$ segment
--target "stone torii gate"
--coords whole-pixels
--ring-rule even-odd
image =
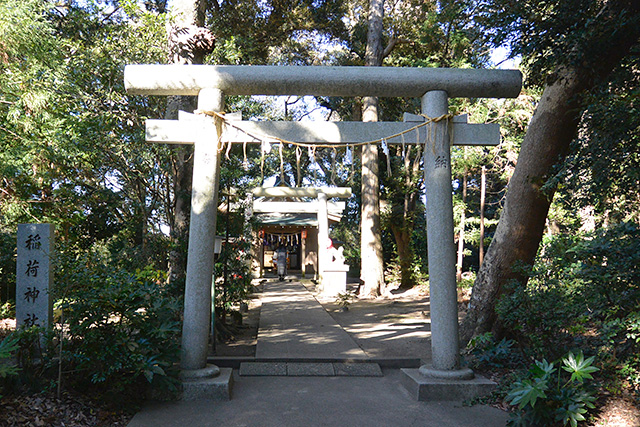
[[[460,368],[459,357],[457,299],[455,270],[450,143],[464,145],[495,145],[499,140],[498,125],[474,125],[447,120],[433,121],[403,136],[390,137],[417,126],[415,121],[425,121],[423,116],[405,116],[406,122],[261,122],[241,121],[231,122],[240,134],[223,136],[222,119],[203,116],[183,115],[179,121],[147,121],[147,140],[159,142],[195,144],[191,218],[186,281],[181,366],[187,398],[217,391],[205,391],[207,378],[220,373],[216,366],[207,365],[207,345],[210,327],[214,234],[215,230],[219,166],[218,141],[225,139],[237,142],[256,140],[242,135],[264,135],[289,141],[315,143],[356,143],[383,139],[388,143],[402,143],[406,141],[425,141],[424,164],[427,204],[427,229],[430,290],[432,364],[410,375],[417,384],[416,398],[423,399],[429,397],[422,387],[429,377],[441,381],[470,379],[474,376],[472,370]],[[125,85],[129,93],[151,95],[197,95],[199,111],[223,112],[225,95],[285,95],[407,97],[421,97],[423,115],[434,118],[448,115],[448,98],[516,98],[521,91],[522,77],[518,70],[501,70],[367,67],[283,66],[135,65],[125,67]]]

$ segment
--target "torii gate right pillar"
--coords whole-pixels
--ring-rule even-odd
[[[474,374],[472,370],[460,367],[457,298],[457,289],[455,271],[455,253],[453,224],[450,137],[449,119],[431,122],[424,150],[424,170],[426,193],[427,236],[429,273],[431,326],[431,342],[432,360],[430,365],[424,365],[417,369],[401,369],[404,373],[403,382],[408,391],[413,394],[417,400],[461,400],[474,398],[491,392],[496,386],[492,381]],[[422,113],[433,120],[448,113],[448,94],[444,91],[428,91],[422,98]]]
[[[429,123],[430,128],[424,151],[424,168],[426,195],[427,234],[430,296],[432,367],[424,366],[419,371],[424,375],[436,377],[443,376],[447,378],[473,378],[473,371],[466,369],[460,370],[459,361],[457,291],[455,271],[455,255],[452,198],[450,143],[448,120]],[[448,94],[444,91],[429,91],[422,98],[422,113],[433,119],[448,114]]]

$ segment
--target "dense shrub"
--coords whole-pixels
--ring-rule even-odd
[[[508,332],[534,357],[556,359],[569,350],[581,348],[588,354],[596,356],[596,363],[604,369],[601,375],[605,385],[615,391],[623,388],[638,391],[640,384],[640,277],[640,227],[634,223],[623,223],[589,234],[555,236],[544,244],[526,287],[514,285],[512,291],[498,303],[497,310]]]
[[[17,366],[13,362],[13,354],[19,349],[18,341],[18,337],[10,335],[1,340],[0,341],[0,399],[4,393],[5,383],[4,379],[17,376],[19,371]]]
[[[232,310],[241,302],[245,302],[252,291],[252,277],[250,261],[251,259],[251,249],[250,242],[243,238],[237,238],[224,244],[222,251],[215,265],[214,276],[216,278],[215,287],[215,297],[217,313],[222,314],[226,313]]]
[[[1,223],[0,225],[0,303],[6,302],[14,298],[15,292],[16,245],[16,237],[15,233],[5,231]]]
[[[486,369],[508,367],[520,367],[522,361],[521,354],[514,349],[514,341],[503,337],[500,341],[496,340],[493,333],[489,332],[475,337],[469,342],[467,350],[468,361],[470,366],[475,369]]]
[[[179,352],[179,315],[182,303],[179,299],[171,297],[165,287],[163,274],[148,268],[132,274],[108,264],[101,255],[94,253],[75,256],[65,252],[59,256],[56,295],[61,300],[56,313],[64,328],[63,357],[64,370],[72,373],[65,376],[65,381],[77,387],[90,389],[116,400],[144,397],[151,384],[170,389],[176,382],[175,377]]]

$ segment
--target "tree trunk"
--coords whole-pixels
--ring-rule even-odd
[[[461,215],[460,225],[460,229],[458,243],[457,263],[456,274],[456,278],[457,282],[460,282],[462,278],[462,267],[464,255],[465,222],[466,218],[465,218],[467,191],[467,173],[465,169],[463,176],[463,197],[462,195],[463,209]]]
[[[484,248],[485,226],[485,219],[484,215],[485,211],[486,180],[486,170],[485,166],[482,166],[481,185],[480,213],[480,225],[479,248],[479,266],[481,266],[483,262],[484,256]]]
[[[169,269],[168,274],[169,283],[183,283],[186,275],[186,264],[188,235],[191,200],[191,185],[193,169],[193,145],[174,145],[172,166],[173,176],[173,213],[169,217],[170,236],[172,243],[168,258]],[[206,4],[205,0],[178,0],[173,3],[172,11],[176,21],[169,30],[169,52],[172,62],[178,64],[201,64],[205,55],[213,50],[214,42],[214,37],[208,30],[201,28],[204,24],[204,15]],[[165,120],[177,120],[179,111],[193,112],[197,102],[196,97],[182,96],[168,96]]]
[[[422,149],[418,146],[409,145],[405,147],[396,147],[396,156],[402,156],[404,164],[402,175],[397,183],[389,184],[401,187],[399,191],[402,195],[401,203],[397,200],[393,200],[392,213],[388,225],[394,236],[400,270],[400,289],[411,289],[416,283],[416,278],[413,271],[414,257],[414,249],[412,243],[412,234],[414,229],[416,204],[419,196],[419,189],[416,183],[422,174],[420,163]]]
[[[362,205],[361,228],[361,278],[363,285],[360,290],[360,295],[366,297],[377,297],[384,289],[384,277],[383,254],[380,230],[379,184],[378,173],[378,149],[377,145],[372,144],[362,147],[362,188],[361,199]],[[382,59],[382,20],[384,8],[384,0],[370,0],[369,23],[365,62],[365,66],[380,66]],[[378,121],[378,99],[374,97],[364,97],[362,120],[366,122]]]
[[[366,297],[376,297],[383,291],[384,285],[383,251],[382,247],[380,221],[379,192],[378,165],[378,147],[373,144],[362,147],[362,187],[361,198],[362,202],[361,229],[361,278],[363,285],[360,290],[360,295]]]
[[[393,233],[396,243],[399,266],[400,266],[400,289],[411,289],[415,284],[414,277],[412,271],[414,253],[411,244],[411,229],[404,227],[391,224],[390,227]]]
[[[462,344],[466,344],[472,337],[490,331],[500,332],[500,323],[496,316],[495,305],[506,283],[515,279],[524,287],[528,278],[514,271],[514,265],[519,264],[532,265],[542,237],[548,212],[555,190],[542,191],[542,187],[553,172],[554,167],[564,161],[570,144],[576,133],[583,109],[581,94],[601,83],[619,63],[637,41],[640,31],[637,25],[627,25],[622,28],[611,22],[610,28],[618,28],[614,36],[609,33],[597,32],[597,37],[608,37],[609,50],[595,63],[586,63],[581,66],[562,67],[557,71],[555,82],[546,87],[525,136],[513,176],[510,181],[504,209],[494,236],[475,282],[468,311],[461,326],[460,337]],[[612,13],[600,19],[615,20],[621,8],[629,8],[638,14],[638,5],[628,6],[634,2],[619,1],[608,3]],[[589,43],[599,43],[600,39],[591,39]]]

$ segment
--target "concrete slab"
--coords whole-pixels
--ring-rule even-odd
[[[229,401],[161,402],[146,405],[130,422],[129,427],[169,427],[196,426],[201,427],[226,426],[230,427],[251,426],[271,427],[294,426],[306,426],[395,427],[399,426],[442,427],[472,426],[477,427],[492,427],[505,425],[509,415],[498,409],[487,406],[464,406],[459,402],[418,402],[401,385],[401,371],[395,370],[383,370],[384,377],[241,377],[234,373],[235,379],[233,399]]]
[[[289,376],[334,376],[335,372],[334,371],[333,364],[329,363],[287,363],[287,371]]]
[[[402,384],[417,401],[458,401],[469,400],[489,394],[497,387],[496,383],[482,376],[476,374],[475,378],[468,380],[458,380],[431,378],[420,374],[418,369],[400,369],[403,375],[402,380]]]
[[[244,376],[287,376],[287,363],[269,362],[244,362],[240,364],[239,375]]]
[[[384,376],[380,367],[377,363],[335,363],[333,365],[336,376],[366,376],[379,377]]]
[[[182,387],[181,400],[185,401],[204,400],[212,401],[219,400],[227,400],[231,399],[231,390],[233,383],[232,368],[220,368],[220,374],[212,378],[204,378],[188,381],[182,381]]]
[[[371,358],[370,361],[375,363],[384,368],[418,368],[422,365],[422,361],[420,358],[404,357],[398,357],[394,358]]]

